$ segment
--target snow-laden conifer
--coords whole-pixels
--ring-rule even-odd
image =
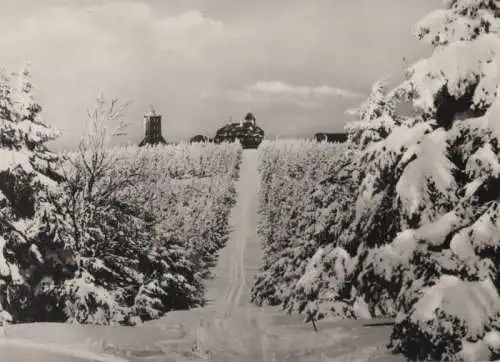
[[[0,75],[0,306],[4,321],[27,321],[57,319],[64,318],[55,306],[59,300],[58,283],[72,273],[74,266],[74,256],[71,251],[72,242],[69,221],[51,201],[62,196],[59,184],[64,178],[57,172],[58,156],[48,150],[46,143],[56,138],[58,133],[41,118],[41,107],[34,98],[29,66],[24,66],[19,73],[12,74],[2,71]]]

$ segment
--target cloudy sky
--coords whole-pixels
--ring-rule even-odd
[[[412,25],[430,11],[442,5],[440,0],[122,0],[0,0],[0,65],[15,71],[26,61],[31,61],[37,100],[43,105],[45,120],[63,131],[63,135],[56,146],[65,147],[74,145],[83,132],[86,111],[99,93],[131,102],[125,117],[130,124],[127,141],[139,142],[143,133],[143,116],[151,103],[164,116],[164,135],[169,140],[185,139],[196,133],[211,135],[232,116],[237,121],[248,111],[252,111],[268,136],[308,136],[318,131],[341,131],[346,119],[343,111],[360,103],[368,93],[373,82],[383,76],[390,75],[397,81],[408,62],[412,62],[429,53],[411,34]]]

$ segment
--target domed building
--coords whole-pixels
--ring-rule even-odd
[[[209,137],[208,137],[204,135],[199,134],[194,136],[190,139],[190,143],[206,143],[210,141]]]
[[[342,143],[346,141],[347,141],[348,137],[347,133],[316,133],[314,136],[315,140],[318,142],[338,143]]]
[[[218,130],[213,140],[217,143],[228,142],[234,142],[238,139],[244,148],[257,148],[264,138],[264,131],[256,123],[256,119],[252,113],[247,113],[243,121],[236,123],[229,123]]]

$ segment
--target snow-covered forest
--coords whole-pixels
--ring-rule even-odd
[[[119,119],[124,108],[115,101],[107,103],[102,97],[97,100],[95,109],[89,112],[89,130],[76,152],[64,154],[50,153],[45,144],[58,135],[40,117],[41,108],[33,98],[29,69],[25,69],[13,76],[3,73],[0,80],[0,132],[1,138],[0,197],[0,307],[3,323],[36,322],[43,321],[133,325],[140,322],[158,318],[169,311],[204,305],[204,284],[216,259],[216,253],[225,243],[228,233],[228,214],[235,201],[234,187],[241,151],[238,144],[220,146],[205,144],[172,146],[160,148],[108,148],[109,133],[104,122]]]
[[[382,82],[376,82],[369,98],[359,107],[356,118],[346,126],[350,138],[344,149],[337,148],[334,160],[325,162],[325,146],[296,143],[304,152],[290,152],[291,144],[268,145],[261,149],[262,186],[260,224],[267,254],[253,288],[253,299],[259,303],[279,304],[288,310],[315,317],[368,318],[395,317],[395,323],[390,340],[390,349],[411,359],[452,360],[494,360],[500,358],[499,236],[499,195],[500,189],[499,126],[500,3],[492,0],[447,0],[444,8],[431,13],[416,25],[415,31],[419,39],[434,47],[433,55],[410,66],[402,83],[391,89]],[[416,115],[408,116],[399,111],[401,103],[411,103]]]
[[[417,38],[433,49],[432,54],[408,67],[403,81],[391,88],[384,80],[375,83],[368,98],[356,109],[346,127],[348,142],[337,144],[295,140],[263,141],[258,150],[258,169],[261,179],[258,203],[258,233],[263,250],[261,265],[253,283],[249,299],[256,305],[280,306],[284,311],[320,324],[333,319],[394,319],[388,350],[412,360],[471,361],[500,361],[500,92],[500,0],[445,0],[443,8],[430,13],[413,28]],[[108,147],[112,135],[105,121],[121,121],[125,107],[118,102],[99,98],[89,116],[89,129],[75,152],[51,153],[46,144],[59,136],[41,116],[42,107],[35,101],[28,67],[15,74],[0,73],[0,323],[53,322],[135,325],[164,316],[167,312],[205,305],[205,285],[230,234],[229,214],[236,201],[235,185],[243,152],[239,144],[200,144],[153,147]],[[235,294],[236,276],[244,280],[244,247],[239,247],[238,261],[231,262],[230,291]],[[247,228],[234,238],[249,239]]]

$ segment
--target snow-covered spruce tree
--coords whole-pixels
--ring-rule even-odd
[[[286,148],[275,147],[266,143],[259,151],[259,166],[261,177],[261,190],[258,207],[259,218],[258,223],[258,233],[264,242],[264,257],[258,274],[255,278],[251,293],[251,300],[258,305],[266,304],[273,305],[281,304],[288,288],[283,276],[287,264],[293,267],[288,255],[280,255],[290,247],[290,240],[293,235],[292,229],[288,227],[290,219],[289,215],[293,206],[293,202],[298,201],[293,198],[294,190],[288,182],[283,157],[286,152]]]
[[[414,105],[436,119],[437,128],[427,139],[434,135],[434,143],[422,142],[422,149],[426,146],[434,152],[420,152],[412,163],[407,166],[399,184],[399,192],[405,214],[410,214],[413,205],[418,206],[419,197],[412,190],[421,189],[424,179],[414,179],[416,169],[430,170],[425,165],[431,159],[441,167],[431,176],[437,186],[449,184],[457,191],[449,194],[450,204],[446,209],[434,201],[434,217],[401,234],[392,245],[393,250],[404,250],[404,256],[414,258],[410,268],[403,275],[403,288],[399,297],[401,309],[392,338],[392,348],[411,357],[472,360],[497,358],[500,347],[496,333],[500,309],[499,286],[499,266],[498,193],[500,189],[498,154],[498,112],[499,102],[498,95],[500,54],[499,25],[500,9],[497,1],[449,1],[446,9],[432,13],[419,24],[419,37],[438,46],[433,56],[414,65],[409,78],[402,86],[414,93]],[[439,302],[433,305],[425,305],[432,298],[438,298]],[[453,163],[445,161],[446,155]],[[413,348],[420,345],[418,352]]]
[[[364,149],[369,144],[386,138],[395,123],[397,101],[397,97],[390,97],[388,93],[388,85],[386,80],[378,80],[373,84],[371,92],[367,99],[356,109],[347,110],[346,114],[356,117],[356,121],[348,122],[345,128],[348,134],[348,144],[350,148],[359,149]]]
[[[395,302],[399,290],[400,282],[397,273],[388,280],[373,272],[372,268],[368,267],[370,250],[384,244],[393,239],[404,226],[398,209],[397,182],[402,173],[402,167],[408,160],[403,159],[403,153],[409,145],[431,129],[420,117],[410,117],[396,113],[398,103],[406,100],[407,92],[398,88],[387,92],[385,83],[378,82],[374,85],[372,94],[359,110],[360,121],[350,122],[346,128],[350,136],[349,147],[357,151],[354,155],[350,168],[357,178],[357,182],[352,185],[355,197],[352,201],[352,214],[348,227],[342,231],[337,240],[353,259],[351,263],[351,273],[346,276],[347,283],[342,284],[344,297],[351,308],[349,314],[353,316],[366,317],[390,317],[395,315],[397,309]]]
[[[156,318],[173,309],[184,309],[199,303],[191,265],[182,255],[180,244],[171,241],[165,242],[154,226],[162,220],[156,219],[156,215],[142,207],[147,200],[141,200],[136,194],[141,170],[120,167],[120,153],[108,151],[108,142],[115,133],[108,132],[108,124],[120,121],[125,107],[114,100],[109,104],[100,96],[93,111],[89,113],[88,132],[80,144],[78,152],[67,160],[67,208],[70,212],[74,234],[77,268],[75,277],[66,281],[64,285],[64,311],[69,321],[83,323],[106,324],[110,323],[131,324]],[[121,121],[118,130],[124,128]]]
[[[261,192],[259,198],[259,221],[258,232],[264,243],[264,256],[260,270],[255,279],[251,294],[252,301],[258,304],[280,305],[290,312],[301,311],[304,303],[295,293],[297,281],[302,277],[309,260],[318,248],[317,241],[314,237],[318,216],[318,205],[311,200],[316,183],[332,172],[332,165],[337,155],[342,153],[342,146],[329,144],[294,140],[285,140],[262,145],[259,151],[259,166],[261,174]]]
[[[167,193],[156,206],[160,209],[164,218],[168,219],[158,225],[165,240],[182,244],[184,248],[186,258],[192,262],[192,271],[202,294],[205,280],[211,277],[211,268],[215,265],[218,252],[226,243],[229,232],[229,213],[235,202],[235,193],[232,176],[228,174],[202,179],[193,178],[190,182],[174,180],[167,181],[164,187]]]
[[[352,173],[357,170],[353,167],[352,158],[356,152],[345,147],[344,152],[339,152],[336,161],[334,176],[319,181],[308,197],[308,205],[314,208],[315,223],[313,232],[308,235],[311,239],[309,243],[314,246],[313,255],[305,259],[306,267],[301,272],[301,276],[294,287],[290,311],[305,312],[309,318],[321,319],[329,315],[337,315],[346,316],[350,314],[344,305],[344,285],[345,279],[349,274],[348,270],[352,264],[349,254],[342,246],[341,240],[342,234],[352,220],[353,212],[352,204],[354,199],[356,180]],[[339,269],[340,264],[344,271]]]
[[[393,93],[405,94],[421,116],[394,126],[386,138],[367,147],[364,154],[376,156],[381,169],[389,173],[383,178],[386,188],[391,188],[392,204],[386,209],[371,209],[369,198],[378,197],[372,173],[367,173],[363,181],[366,197],[358,196],[358,204],[371,212],[374,219],[365,225],[385,232],[385,237],[371,239],[359,229],[363,242],[359,247],[360,266],[355,285],[357,295],[363,297],[371,309],[387,313],[388,307],[399,312],[391,339],[391,349],[413,359],[456,360],[497,359],[499,348],[497,326],[500,309],[498,266],[499,257],[498,202],[500,164],[498,160],[498,70],[500,45],[498,36],[500,11],[496,0],[446,1],[446,8],[432,13],[417,25],[418,37],[437,47],[431,57],[418,62],[409,69],[406,80]],[[376,215],[391,216],[393,229],[374,228]],[[391,293],[382,299],[380,292],[385,286]]]
[[[139,181],[134,183],[131,191],[126,193],[128,198],[133,198],[135,204],[141,205],[146,211],[156,216],[155,231],[161,243],[169,246],[182,245],[182,257],[190,262],[189,270],[194,274],[196,290],[192,293],[203,304],[203,286],[211,274],[210,267],[214,265],[218,250],[223,247],[229,234],[229,213],[235,202],[234,180],[237,175],[236,169],[241,157],[241,147],[236,145],[219,146],[215,145],[199,145],[181,144],[173,146],[139,148],[135,147],[119,148],[114,151],[124,156],[114,166],[120,170],[142,170],[138,177]]]
[[[48,126],[41,117],[41,108],[33,98],[29,66],[25,66],[18,74],[9,75],[3,70],[0,75],[0,311],[3,318],[0,323],[7,321],[18,322],[57,320],[64,319],[64,315],[57,305],[58,284],[72,275],[74,268],[69,221],[57,209],[50,200],[60,198],[59,183],[63,178],[55,171],[58,158],[55,154],[49,152],[45,144],[57,137],[57,132]]]
[[[359,117],[359,121],[347,123],[348,139],[343,153],[338,155],[333,173],[316,186],[313,196],[319,215],[315,236],[318,247],[316,254],[310,260],[307,270],[297,284],[294,298],[301,303],[302,308],[307,307],[306,313],[319,319],[330,316],[351,317],[369,317],[380,313],[374,310],[369,311],[364,300],[355,288],[355,275],[359,274],[362,262],[366,256],[366,252],[359,254],[359,247],[363,240],[359,235],[363,233],[373,239],[374,236],[382,237],[387,233],[394,232],[394,224],[398,220],[391,217],[381,217],[384,209],[390,209],[394,190],[384,188],[384,178],[387,173],[378,163],[378,158],[364,152],[369,145],[385,139],[396,124],[405,122],[406,118],[395,115],[396,103],[399,95],[388,94],[385,80],[374,83],[371,94],[359,108],[349,112]],[[378,193],[379,199],[375,199],[370,209],[355,207],[357,200],[369,191]],[[376,190],[367,190],[374,182],[377,186]]]
[[[372,251],[392,240],[402,230],[433,218],[433,214],[449,207],[450,201],[447,192],[451,187],[445,178],[438,189],[432,180],[426,184],[422,207],[407,217],[401,214],[401,201],[398,195],[398,183],[406,166],[412,159],[421,140],[436,127],[436,123],[428,113],[417,117],[406,117],[395,112],[398,101],[411,99],[411,91],[405,87],[399,87],[387,93],[383,83],[379,82],[374,85],[371,95],[358,111],[359,121],[348,124],[347,129],[349,133],[349,147],[357,152],[348,168],[359,182],[351,182],[354,197],[346,202],[353,204],[349,212],[336,212],[331,214],[338,225],[349,225],[338,234],[326,234],[325,240],[329,241],[327,248],[318,250],[319,256],[312,259],[309,274],[321,276],[314,278],[320,284],[326,297],[326,308],[337,315],[360,317],[386,317],[395,315],[397,308],[396,300],[402,285],[401,274],[397,270],[391,274],[380,273],[377,269],[380,265],[379,261],[374,260]],[[434,154],[439,165],[437,169],[451,165],[447,158]],[[337,172],[331,179],[332,187],[339,187],[343,181],[337,178],[342,172]],[[435,143],[431,140],[421,147],[429,152],[431,146]],[[303,281],[304,288],[312,281],[306,274]],[[432,174],[433,170],[428,170],[424,178]]]

